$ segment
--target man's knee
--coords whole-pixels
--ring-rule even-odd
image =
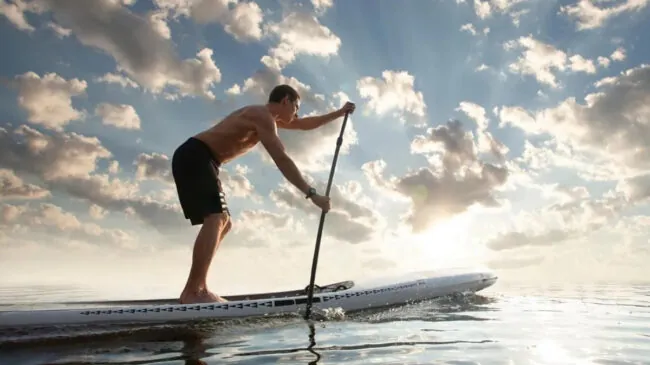
[[[209,225],[215,226],[222,230],[226,231],[230,229],[232,225],[229,213],[214,213],[209,215],[204,218],[204,225],[208,224]]]

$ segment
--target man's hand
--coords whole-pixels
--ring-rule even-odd
[[[325,212],[328,212],[330,209],[330,199],[329,197],[316,194],[317,195],[314,195],[310,198],[313,203],[320,208]]]
[[[354,103],[350,102],[346,102],[344,106],[340,109],[339,110],[340,116],[344,116],[347,113],[353,114],[356,107]]]

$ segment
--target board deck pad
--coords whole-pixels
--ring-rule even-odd
[[[59,303],[57,304],[72,305],[90,305],[113,306],[151,305],[168,305],[179,304],[178,298],[170,298],[166,299],[153,299],[131,300],[88,301],[75,301]],[[261,299],[270,299],[286,297],[305,296],[308,294],[308,286],[303,289],[263,293],[258,293],[238,295],[221,296],[226,300],[231,301],[258,300]],[[355,284],[353,280],[330,283],[323,286],[314,285],[314,294],[334,292],[352,289]]]

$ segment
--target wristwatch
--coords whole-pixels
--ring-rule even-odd
[[[312,187],[310,187],[306,196],[304,197],[307,199],[311,198],[313,196],[317,194],[316,189]]]

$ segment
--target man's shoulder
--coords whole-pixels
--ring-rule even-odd
[[[271,113],[265,105],[260,105],[254,104],[245,106],[240,109],[240,115],[251,121],[255,123],[261,123],[265,124],[268,123],[273,122],[273,118]]]

